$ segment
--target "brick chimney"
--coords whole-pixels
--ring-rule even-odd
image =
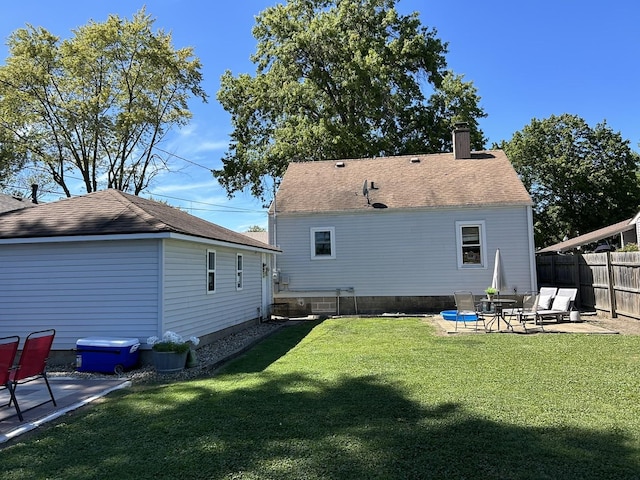
[[[453,151],[455,159],[471,159],[470,132],[467,122],[463,122],[464,123],[456,123],[453,132]]]

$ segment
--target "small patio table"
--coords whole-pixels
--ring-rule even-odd
[[[509,306],[513,305],[518,302],[514,299],[502,298],[484,298],[480,300],[483,303],[489,303],[493,308],[493,316],[487,324],[487,328],[490,333],[491,327],[497,320],[497,331],[501,330],[500,329],[500,320],[502,319],[513,332],[513,327],[509,321],[503,315],[503,310],[504,306]]]

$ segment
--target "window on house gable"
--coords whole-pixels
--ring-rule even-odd
[[[237,254],[237,267],[236,280],[237,278],[236,289],[238,290],[242,290],[243,286],[243,255],[241,254]]]
[[[215,292],[216,282],[216,252],[213,250],[207,250],[207,293]]]
[[[478,222],[456,222],[457,238],[457,242],[458,268],[485,267],[485,258],[484,221]]]
[[[311,259],[331,259],[335,258],[335,236],[334,227],[329,227],[325,228],[311,228]]]

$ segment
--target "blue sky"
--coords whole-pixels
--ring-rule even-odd
[[[604,121],[631,143],[636,152],[640,141],[640,94],[638,73],[640,52],[639,3],[628,0],[609,2],[562,0],[540,0],[533,2],[458,0],[398,0],[397,7],[401,13],[419,12],[423,25],[437,29],[439,38],[449,43],[448,63],[450,68],[475,84],[482,99],[481,104],[489,116],[479,123],[488,139],[487,148],[494,142],[507,139],[535,118],[542,119],[554,114],[570,113],[581,116],[591,125]],[[248,57],[255,51],[256,42],[251,33],[257,13],[280,2],[276,0],[242,0],[233,2],[204,0],[148,0],[143,3],[129,0],[24,0],[20,2],[5,0],[0,8],[0,34],[4,43],[11,32],[28,24],[44,27],[62,38],[72,37],[71,30],[92,20],[102,23],[110,13],[129,18],[144,5],[148,14],[155,18],[155,27],[172,32],[175,48],[192,46],[203,64],[204,87],[210,98],[208,104],[192,103],[193,120],[189,126],[172,134],[161,147],[188,161],[173,157],[173,172],[165,174],[148,189],[149,194],[227,228],[242,231],[253,225],[267,226],[266,209],[248,193],[239,193],[231,201],[208,170],[221,167],[220,160],[227,148],[231,127],[229,115],[220,107],[215,98],[221,74],[228,69],[235,74],[256,72]],[[7,55],[6,46],[0,52],[2,64]]]

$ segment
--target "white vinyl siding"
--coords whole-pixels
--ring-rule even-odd
[[[450,295],[462,288],[481,294],[491,281],[492,260],[496,249],[500,247],[510,288],[517,287],[519,292],[532,288],[529,230],[527,222],[527,207],[496,207],[492,208],[478,208],[423,210],[372,210],[365,213],[294,215],[277,215],[278,243],[283,252],[278,258],[278,270],[289,279],[288,288],[291,292],[353,288],[357,296],[429,296]],[[458,269],[458,255],[456,222],[467,222],[484,225],[485,263],[482,268]],[[334,230],[335,247],[338,254],[333,262],[311,261],[309,254],[309,231],[320,225],[331,225]]]
[[[186,337],[194,335],[199,337],[258,318],[263,308],[263,253],[247,250],[242,251],[243,290],[235,290],[238,248],[216,246],[216,294],[211,296],[207,291],[208,271],[205,265],[210,244],[172,239],[88,241],[15,244],[0,245],[0,331],[5,335],[18,335],[23,338],[32,331],[56,328],[53,350],[74,350],[78,339],[90,336],[104,336],[139,339],[145,347],[146,338],[172,330]]]
[[[206,281],[207,270],[203,268],[202,259],[206,256],[207,246],[196,243],[177,240],[168,240],[165,244],[164,322],[162,330],[172,330],[184,336],[200,336],[240,324],[258,317],[262,304],[262,255],[258,252],[243,252],[243,290],[236,290],[237,268],[237,250],[229,247],[216,247],[216,295],[209,295],[202,286]]]
[[[139,241],[83,242],[3,245],[0,250],[0,331],[7,335],[15,334],[24,337],[31,331],[56,328],[54,349],[73,349],[79,338],[90,336],[108,336],[145,339],[158,331],[161,244],[156,240],[137,240]]]

